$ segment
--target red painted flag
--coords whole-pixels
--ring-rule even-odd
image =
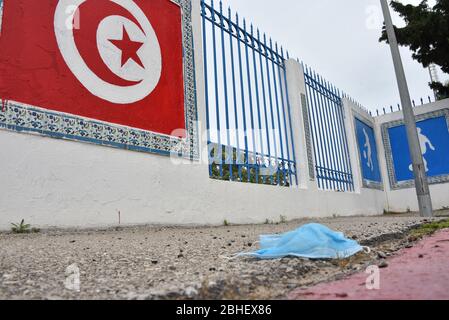
[[[43,108],[169,135],[176,129],[185,129],[183,64],[181,7],[169,0],[5,0],[0,35],[0,99],[15,101]]]

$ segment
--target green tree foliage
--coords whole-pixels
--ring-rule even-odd
[[[449,0],[436,0],[435,6],[430,6],[427,0],[423,0],[419,5],[405,5],[398,1],[391,1],[391,5],[396,12],[404,19],[406,26],[402,28],[395,27],[397,38],[400,45],[409,47],[413,53],[413,58],[419,62],[426,68],[431,64],[435,64],[441,67],[442,71],[449,75]],[[445,98],[449,97],[449,85],[446,83],[435,82],[430,84],[431,88],[437,91],[439,98]],[[387,41],[385,26],[380,41]]]
[[[211,178],[219,180],[243,182],[270,185],[276,185],[288,187],[290,186],[290,175],[287,169],[285,170],[282,169],[282,162],[280,161],[279,165],[271,175],[262,175],[260,169],[263,165],[250,165],[255,160],[250,160],[251,156],[252,155],[242,152],[240,161],[236,148],[227,148],[224,146],[213,145],[215,146],[210,151],[210,156],[217,159],[211,164],[212,170]]]

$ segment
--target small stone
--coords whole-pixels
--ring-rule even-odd
[[[252,247],[254,245],[252,243],[248,243],[247,245],[248,247]]]
[[[413,245],[409,243],[409,244],[406,245],[405,248],[412,248],[413,246]]]
[[[71,240],[70,243],[75,243],[77,241],[75,240]]]
[[[389,265],[387,261],[383,260],[384,261],[381,261],[378,265],[379,268],[387,268]]]
[[[383,252],[379,251],[378,253],[378,257],[382,259],[386,259],[387,257],[387,255]]]
[[[198,291],[193,287],[189,287],[187,288],[186,288],[184,292],[187,297],[192,298],[197,295],[198,295]]]
[[[421,254],[417,257],[421,259],[425,257],[423,256],[425,255]]]
[[[348,297],[348,294],[346,293],[337,293],[336,296],[338,298],[344,298]]]
[[[209,268],[209,271],[213,272],[216,271],[216,268],[212,267],[213,268]]]
[[[150,262],[154,265],[158,264],[158,261],[157,260],[153,260]]]
[[[182,254],[180,254],[176,257],[179,259],[184,257],[184,255]]]

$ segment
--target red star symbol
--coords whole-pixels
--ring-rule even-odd
[[[144,43],[131,40],[128,34],[124,25],[123,26],[123,33],[121,41],[117,39],[109,40],[116,47],[121,50],[121,65],[122,67],[131,59],[135,61],[139,65],[143,68],[145,68],[140,58],[137,53]]]

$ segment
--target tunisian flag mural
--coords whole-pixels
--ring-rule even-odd
[[[15,101],[48,109],[168,135],[176,129],[185,129],[181,8],[169,0],[5,0],[0,38],[0,99]]]

